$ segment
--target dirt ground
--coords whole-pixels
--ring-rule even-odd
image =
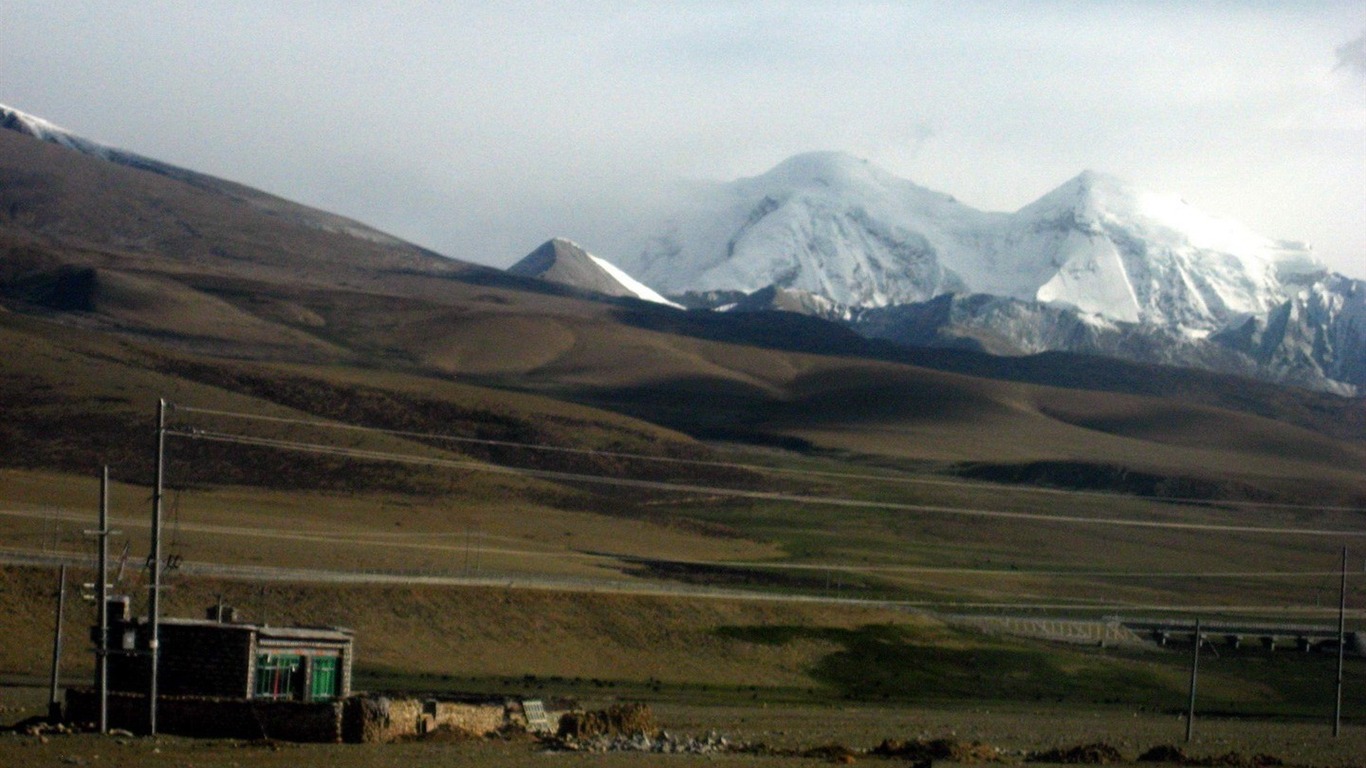
[[[653,706],[657,721],[672,734],[704,735],[715,730],[733,742],[764,743],[778,752],[842,745],[852,754],[827,751],[805,757],[788,754],[664,755],[629,752],[601,754],[553,752],[527,737],[504,740],[432,740],[380,745],[319,745],[85,735],[35,737],[0,733],[0,766],[40,768],[47,766],[173,766],[177,768],[297,768],[322,764],[334,768],[378,768],[382,766],[622,766],[687,765],[768,767],[809,766],[852,761],[865,764],[908,765],[907,759],[864,754],[886,740],[947,739],[963,743],[980,742],[997,749],[1004,764],[1025,764],[1028,754],[1104,742],[1122,757],[1121,765],[1138,765],[1137,756],[1157,745],[1176,745],[1192,758],[1217,759],[1236,754],[1222,765],[1251,765],[1258,755],[1274,757],[1286,766],[1366,766],[1366,723],[1347,723],[1342,736],[1333,740],[1327,722],[1298,723],[1198,718],[1192,743],[1184,744],[1184,721],[1173,715],[1115,710],[1085,711],[1027,708],[1000,710],[955,708],[807,707],[767,707],[760,702],[748,707],[685,706],[660,703]],[[30,706],[19,705],[12,691],[0,722],[9,723]]]

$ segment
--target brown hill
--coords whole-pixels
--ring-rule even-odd
[[[99,423],[97,403],[127,400],[136,380],[155,392],[192,392],[211,399],[245,391],[262,402],[331,417],[442,427],[430,401],[395,394],[395,388],[440,390],[456,381],[487,401],[522,413],[511,421],[528,425],[541,418],[524,409],[519,390],[582,403],[589,422],[640,431],[670,429],[665,452],[695,453],[681,434],[844,451],[903,460],[1019,465],[1037,461],[1075,462],[1240,481],[1279,494],[1294,486],[1325,485],[1343,499],[1361,493],[1362,447],[1340,441],[1342,424],[1361,423],[1362,404],[1263,388],[1248,396],[1240,380],[1204,378],[1207,405],[978,379],[904,364],[905,354],[870,344],[827,322],[781,313],[737,315],[657,309],[629,299],[593,301],[531,281],[448,259],[363,229],[333,226],[338,219],[231,184],[194,183],[104,161],[0,130],[0,300],[9,311],[43,320],[5,319],[6,349],[49,350],[43,362],[7,353],[2,369],[13,419],[7,443],[16,450],[32,444],[27,465],[73,468],[71,446],[49,437],[60,417],[44,412],[46,402],[86,423]],[[490,433],[573,444],[590,441],[580,429],[551,434],[505,424]],[[359,399],[359,390],[387,393],[387,406],[351,412],[339,404]],[[100,372],[93,382],[75,372],[84,365]]]

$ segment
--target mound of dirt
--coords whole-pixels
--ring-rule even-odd
[[[1286,765],[1281,759],[1274,756],[1262,754],[1247,756],[1237,752],[1230,752],[1222,755],[1199,758],[1191,758],[1185,764],[1189,766],[1204,766],[1212,768],[1271,768]]]
[[[1112,746],[1103,742],[1064,748],[1056,748],[1045,751],[1032,753],[1025,759],[1029,762],[1064,764],[1106,765],[1124,762],[1123,756]]]
[[[832,744],[809,748],[800,752],[800,757],[822,759],[833,763],[844,764],[850,764],[855,762],[858,753],[845,745],[834,743]]]
[[[1193,757],[1188,755],[1181,748],[1171,745],[1159,745],[1151,748],[1138,757],[1138,761],[1165,763],[1203,768],[1272,768],[1286,765],[1279,757],[1263,754],[1248,756],[1235,752],[1229,752],[1222,755],[1202,757]]]
[[[944,760],[962,764],[973,764],[995,762],[1002,760],[1001,751],[995,747],[977,742],[964,742],[946,739],[899,741],[887,738],[878,746],[871,750],[870,754],[879,756],[901,758],[918,763],[928,763],[935,760]]]
[[[1169,763],[1181,765],[1188,764],[1189,756],[1179,747],[1172,745],[1157,745],[1144,752],[1136,759],[1140,762],[1146,762]]]

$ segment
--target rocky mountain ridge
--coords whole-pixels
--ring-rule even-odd
[[[811,153],[790,158],[762,176],[692,189],[666,218],[615,244],[623,267],[670,295],[733,297],[703,306],[794,311],[848,322],[862,334],[910,344],[960,346],[1014,356],[1057,349],[1249,375],[1341,394],[1354,394],[1366,386],[1366,342],[1361,328],[1362,282],[1328,272],[1305,243],[1267,238],[1230,219],[1202,213],[1176,196],[1142,191],[1112,176],[1088,170],[1014,213],[983,212],[841,153]]]

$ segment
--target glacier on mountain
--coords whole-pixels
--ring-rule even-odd
[[[846,306],[871,307],[926,301],[938,295],[979,293],[1069,306],[1116,321],[1168,325],[1198,337],[1216,330],[1238,315],[1265,312],[1285,298],[1281,277],[1320,269],[1307,245],[1269,240],[1230,220],[1205,215],[1173,196],[1142,192],[1113,177],[1088,170],[1015,213],[984,212],[890,174],[850,155],[826,152],[794,156],[761,176],[698,188],[641,239],[617,244],[618,263],[664,293],[717,290],[755,291],[769,285],[814,293]]]
[[[910,344],[968,347],[1008,355],[1064,350],[1247,375],[1349,395],[1366,389],[1366,283],[1328,273],[1306,244],[1268,238],[1233,220],[1203,213],[1175,195],[1146,192],[1104,173],[1086,171],[1012,214],[980,211],[839,152],[793,156],[763,175],[729,183],[698,185],[674,200],[669,215],[610,245],[622,266],[668,295],[684,295],[706,306],[706,296],[724,297],[734,312],[779,309],[846,321],[863,334]]]

